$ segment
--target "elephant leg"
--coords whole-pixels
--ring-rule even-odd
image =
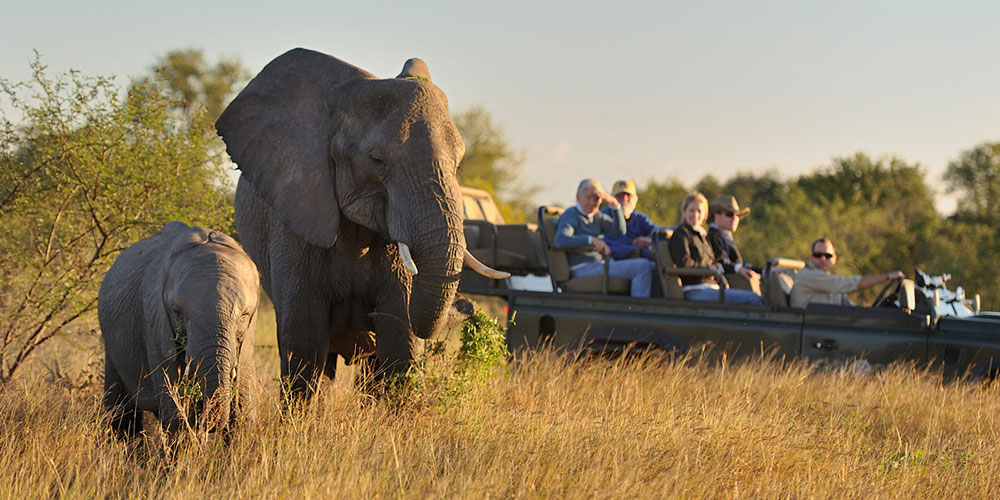
[[[167,389],[169,385],[179,391],[183,391],[179,386],[183,381],[180,372],[174,369],[160,369],[153,372],[149,377],[154,386],[160,388],[156,412],[162,427],[171,433],[181,430],[182,419],[186,419],[189,424],[194,424],[193,420],[187,418],[193,414],[193,408],[178,407],[178,403]],[[181,401],[186,404],[196,404],[192,401]],[[166,362],[159,362],[160,366],[166,365]],[[182,394],[178,395],[183,398]]]
[[[142,430],[142,412],[138,409],[136,397],[128,393],[123,382],[112,361],[106,357],[105,366],[105,375],[103,405],[111,414],[110,427],[117,437],[124,439],[132,438],[138,435]]]
[[[280,292],[275,294],[285,299],[279,304],[275,304],[279,350],[281,358],[281,372],[284,380],[283,389],[298,397],[309,397],[314,393],[320,376],[324,373],[329,349],[328,324],[328,315],[329,305],[323,300],[303,297],[299,294],[283,297]]]
[[[324,375],[331,380],[335,380],[336,374],[337,362],[338,354],[334,352],[328,353],[326,363],[324,369]]]

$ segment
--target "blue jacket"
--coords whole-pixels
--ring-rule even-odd
[[[633,240],[639,237],[648,236],[652,236],[660,227],[653,223],[647,215],[635,209],[632,213],[630,218],[626,220],[626,231],[624,235],[619,237],[606,237],[605,241],[609,246],[611,250],[611,257],[619,260],[628,258],[634,251],[639,250],[641,257],[654,260],[654,255],[650,249],[640,249],[632,244]],[[610,216],[611,209],[606,208],[601,211]]]
[[[588,245],[591,238],[612,237],[619,237],[625,233],[626,225],[621,209],[611,210],[611,215],[599,211],[592,218],[585,215],[574,205],[567,209],[559,218],[553,243],[556,248],[567,249]],[[602,254],[593,250],[583,252],[572,252],[567,254],[570,267],[592,262],[598,262],[602,260]]]

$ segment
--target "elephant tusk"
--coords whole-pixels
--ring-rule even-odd
[[[418,275],[418,270],[413,260],[408,247],[405,243],[401,242],[397,242],[398,247],[400,255],[402,259],[404,267],[408,273],[412,276]]]
[[[466,249],[464,251],[464,263],[471,269],[479,274],[492,279],[505,279],[511,276],[511,273],[496,270],[489,267],[479,261]]]

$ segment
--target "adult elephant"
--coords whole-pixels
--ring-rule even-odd
[[[262,284],[274,303],[282,372],[295,392],[309,391],[320,373],[332,374],[333,355],[340,354],[349,360],[365,347],[368,332],[374,332],[376,359],[382,370],[404,370],[425,340],[441,329],[454,299],[463,262],[492,277],[506,277],[476,262],[465,249],[460,193],[455,172],[466,148],[449,114],[446,97],[431,81],[425,63],[411,58],[397,78],[381,80],[362,70],[328,55],[300,48],[289,51],[270,62],[229,105],[215,124],[241,174],[235,200],[236,225],[243,245],[260,270]]]

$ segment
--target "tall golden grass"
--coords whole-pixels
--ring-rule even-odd
[[[220,436],[195,432],[181,435],[177,445],[166,445],[156,430],[131,443],[112,439],[100,406],[100,376],[76,383],[51,370],[35,370],[0,391],[0,498],[674,498],[1000,498],[1000,389],[995,386],[943,385],[938,375],[910,366],[892,366],[875,375],[858,379],[848,371],[815,372],[802,362],[784,363],[763,359],[736,364],[692,356],[674,362],[655,357],[573,360],[548,351],[516,356],[507,368],[486,379],[454,385],[431,377],[404,396],[374,397],[347,384],[325,384],[314,401],[284,413],[277,392],[277,351],[258,336],[259,373],[265,381],[257,416],[236,429],[228,446]]]

